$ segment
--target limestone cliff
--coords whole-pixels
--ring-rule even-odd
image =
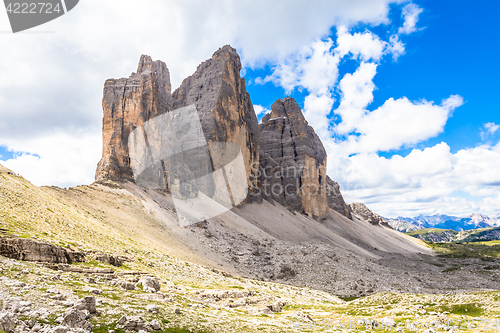
[[[246,194],[246,186],[251,190],[246,202],[259,201],[263,198],[278,202],[291,210],[316,217],[323,216],[331,208],[351,219],[350,213],[340,193],[339,186],[326,176],[326,152],[319,138],[308,124],[295,100],[291,98],[275,101],[270,112],[259,126],[244,80],[240,77],[241,63],[236,50],[229,46],[224,46],[215,52],[211,58],[199,65],[195,73],[184,80],[179,88],[172,93],[169,72],[165,63],[153,60],[148,56],[141,56],[137,71],[128,78],[110,79],[105,82],[103,98],[103,154],[96,171],[96,180],[133,180],[131,161],[135,151],[129,152],[129,138],[142,138],[142,131],[147,132],[143,125],[147,122],[175,110],[182,113],[178,117],[189,116],[186,108],[194,107],[207,145],[207,153],[202,148],[185,151],[171,141],[152,142],[146,138],[145,143],[146,147],[169,145],[176,148],[175,163],[161,162],[168,184],[173,179],[166,174],[175,172],[174,181],[181,178],[190,179],[197,175],[207,175],[219,168],[221,163],[229,158],[227,147],[212,143],[232,143],[241,151],[245,171],[239,178],[246,180],[232,183],[233,200],[235,193],[244,193],[243,200]],[[209,175],[208,188],[204,193],[213,198],[220,196],[218,190],[226,187],[227,179]],[[164,178],[156,165],[151,167],[153,179]],[[175,128],[181,138],[192,135],[180,128]],[[138,134],[136,128],[143,128]]]
[[[326,186],[326,152],[319,138],[306,121],[299,106],[292,97],[277,101],[271,106],[272,111],[263,118],[259,126],[260,132],[260,170],[259,185],[263,198],[272,201],[276,201],[293,211],[304,213],[308,215],[318,217],[327,213],[328,205]]]
[[[132,173],[128,148],[128,138],[132,131],[154,117],[171,110],[171,92],[170,75],[165,63],[158,61],[152,61],[151,57],[142,54],[136,73],[132,73],[129,78],[110,79],[105,82],[103,94],[103,147],[102,158],[98,164],[96,172],[96,180],[111,179],[116,180],[124,178],[131,179]]]
[[[212,170],[220,167],[221,161],[225,161],[229,158],[228,149],[223,143],[235,144],[241,152],[246,173],[242,177],[246,182],[242,182],[240,188],[233,188],[234,193],[245,193],[246,188],[256,188],[257,178],[255,174],[258,169],[251,167],[258,164],[259,157],[258,152],[259,138],[258,123],[249,95],[246,90],[245,80],[240,77],[241,63],[236,50],[229,46],[225,46],[213,54],[212,58],[202,63],[193,75],[185,79],[179,88],[172,95],[169,72],[164,62],[152,60],[149,56],[142,56],[137,71],[128,78],[107,80],[104,87],[103,106],[103,154],[96,171],[96,180],[113,179],[133,179],[129,148],[129,138],[134,130],[154,118],[170,111],[194,105],[209,149],[209,166],[199,166],[197,162],[189,163],[196,157],[191,150],[175,157],[181,168],[184,175],[194,173],[189,171],[189,165],[200,170],[190,170],[197,174],[209,174]],[[214,177],[210,182],[215,189],[225,187],[224,179]],[[162,143],[147,141],[146,146],[157,145]],[[198,154],[204,154],[202,149],[198,149]],[[216,195],[216,190],[207,195]],[[261,197],[252,195],[253,199]]]
[[[181,85],[173,94],[173,109],[195,104],[207,142],[230,142],[238,145],[242,153],[246,171],[247,184],[249,188],[255,188],[257,183],[256,170],[251,166],[258,165],[259,159],[259,133],[257,120],[250,97],[247,91],[244,78],[240,77],[241,64],[239,56],[234,48],[227,45],[215,52],[211,58],[199,65],[195,73],[183,81]],[[220,151],[209,145],[211,158],[216,161],[223,157],[224,151]]]

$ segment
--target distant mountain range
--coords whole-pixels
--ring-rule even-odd
[[[454,230],[446,229],[427,228],[406,232],[406,234],[419,239],[430,242],[457,242],[461,243],[470,242],[491,241],[500,239],[500,227],[491,227],[489,228],[484,228],[460,231],[460,232]]]
[[[474,229],[495,227],[500,226],[500,220],[499,216],[494,217],[490,217],[480,214],[472,214],[467,217],[459,217],[440,214],[430,216],[428,215],[421,215],[411,218],[407,217],[389,218],[384,218],[393,228],[399,231],[404,232],[430,228],[445,229],[449,229],[457,231],[471,230]]]

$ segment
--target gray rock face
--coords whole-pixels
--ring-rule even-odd
[[[179,88],[172,95],[168,69],[162,61],[153,61],[147,56],[142,56],[137,71],[128,78],[107,80],[104,87],[103,108],[103,155],[96,171],[96,181],[110,179],[114,180],[127,179],[132,180],[131,156],[128,145],[129,138],[134,129],[140,127],[146,122],[169,111],[195,105],[206,141],[208,153],[201,149],[176,155],[175,166],[165,162],[167,170],[172,173],[180,173],[182,177],[173,177],[178,178],[194,179],[193,175],[204,176],[212,172],[199,161],[191,162],[200,154],[208,161],[213,161],[211,167],[218,169],[217,162],[227,160],[227,151],[219,145],[209,143],[232,143],[241,151],[245,172],[242,176],[242,181],[235,185],[234,193],[246,193],[246,188],[256,188],[257,182],[252,165],[258,163],[259,155],[258,151],[259,139],[258,122],[249,95],[246,90],[245,80],[240,77],[241,63],[236,50],[229,46],[224,46],[213,54],[212,58],[202,63],[193,75],[185,79]],[[211,186],[213,193],[203,193],[211,197],[220,187],[225,187],[224,180],[213,176]]]
[[[61,325],[70,328],[79,328],[89,332],[93,330],[93,324],[86,320],[87,316],[85,312],[76,309],[72,309],[64,315]]]
[[[85,254],[81,252],[72,251],[65,248],[48,243],[31,239],[11,238],[0,238],[0,255],[10,258],[18,260],[55,263],[69,264],[75,262],[83,262],[84,260]]]
[[[272,106],[272,112],[264,117],[260,126],[260,170],[259,185],[263,198],[272,201],[276,201],[291,210],[317,217],[324,215],[327,211],[328,207],[326,185],[326,152],[319,138],[306,121],[299,106],[292,97],[276,101]]]
[[[106,253],[98,253],[94,255],[93,254],[93,258],[98,261],[104,263],[118,267],[120,267],[127,258],[123,256],[104,254]]]
[[[14,331],[15,327],[15,318],[12,314],[4,312],[5,313],[0,313],[0,331],[7,332],[5,333],[10,333]]]
[[[78,310],[86,310],[90,312],[88,313],[96,313],[96,302],[95,297],[91,296],[86,296],[78,301],[75,305],[74,308]]]
[[[351,213],[348,206],[346,204],[340,191],[340,187],[338,183],[334,181],[328,176],[326,178],[326,185],[328,205],[330,208],[350,219],[352,219]]]
[[[138,286],[142,286],[143,291],[148,292],[154,293],[160,290],[160,284],[157,278],[146,276],[143,277],[142,276],[138,283]]]
[[[383,226],[389,228],[393,229],[392,228],[381,216],[373,212],[367,208],[364,204],[360,203],[352,203],[348,205],[351,212],[353,214],[357,215],[357,216],[373,225]]]
[[[116,180],[125,178],[132,179],[132,173],[128,145],[128,139],[131,132],[137,127],[149,120],[170,110],[171,106],[171,90],[170,75],[165,63],[158,61],[152,61],[151,57],[142,54],[136,73],[132,73],[129,78],[110,79],[105,82],[102,105],[104,114],[103,119],[103,147],[102,158],[98,164],[96,172],[96,180],[112,179]]]
[[[118,323],[118,327],[124,329],[122,330],[130,331],[134,331],[138,332],[142,330],[146,330],[146,325],[142,317],[136,316],[132,316],[128,317],[124,316],[119,319]]]
[[[214,53],[212,58],[200,64],[193,75],[185,79],[181,85],[173,94],[173,108],[175,109],[195,104],[207,142],[229,142],[238,145],[242,153],[245,167],[248,188],[256,188],[257,183],[256,170],[251,167],[259,162],[259,133],[257,120],[250,97],[246,90],[245,79],[240,77],[241,64],[240,59],[235,49],[227,45]],[[223,160],[224,151],[218,151],[209,146],[211,156],[213,160]]]

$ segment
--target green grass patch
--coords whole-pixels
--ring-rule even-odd
[[[449,306],[443,306],[441,307],[441,311],[447,311],[453,314],[459,315],[474,316],[479,316],[483,314],[484,313],[484,309],[483,309],[477,304],[472,303],[470,304],[456,304]]]
[[[362,297],[364,296],[338,296],[338,297],[347,302],[349,302]]]
[[[450,229],[429,228],[424,228],[426,229],[420,229],[406,232],[406,234],[411,236],[427,234],[432,233],[437,234],[441,234],[445,232],[448,232],[453,234],[457,234],[458,232],[454,230]]]
[[[468,243],[438,243],[426,242],[429,247],[438,252],[440,257],[449,258],[491,258],[487,261],[496,261],[496,258],[500,258],[500,244],[496,244],[486,245],[478,242]]]

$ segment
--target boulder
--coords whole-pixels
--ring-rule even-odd
[[[118,267],[122,265],[125,258],[123,256],[104,254],[106,253],[98,253],[93,255],[93,259],[94,259],[100,262]]]
[[[63,326],[71,328],[78,328],[88,332],[92,331],[93,327],[93,324],[88,321],[87,320],[87,314],[83,311],[76,309],[71,309],[70,311],[64,314],[63,319],[61,326]]]
[[[16,320],[14,316],[10,313],[5,312],[1,312],[0,315],[0,331],[4,332],[9,333],[13,332],[15,328],[15,324]]]
[[[158,279],[154,277],[146,276],[142,276],[136,286],[146,292],[155,293],[160,290],[160,284]]]
[[[142,330],[146,330],[146,325],[142,317],[137,316],[133,316],[127,317],[128,316],[124,316],[119,319],[117,327],[122,329],[126,331],[134,331],[138,332]]]
[[[148,312],[152,312],[153,314],[157,314],[159,312],[159,308],[158,306],[154,304],[149,304],[151,305],[147,305],[146,309]]]
[[[86,297],[79,299],[75,305],[74,306],[75,309],[80,310],[86,310],[90,312],[88,313],[96,313],[96,301],[94,296],[86,296]]]
[[[161,326],[158,320],[155,319],[151,321],[150,326],[152,329],[156,331],[161,330]]]

